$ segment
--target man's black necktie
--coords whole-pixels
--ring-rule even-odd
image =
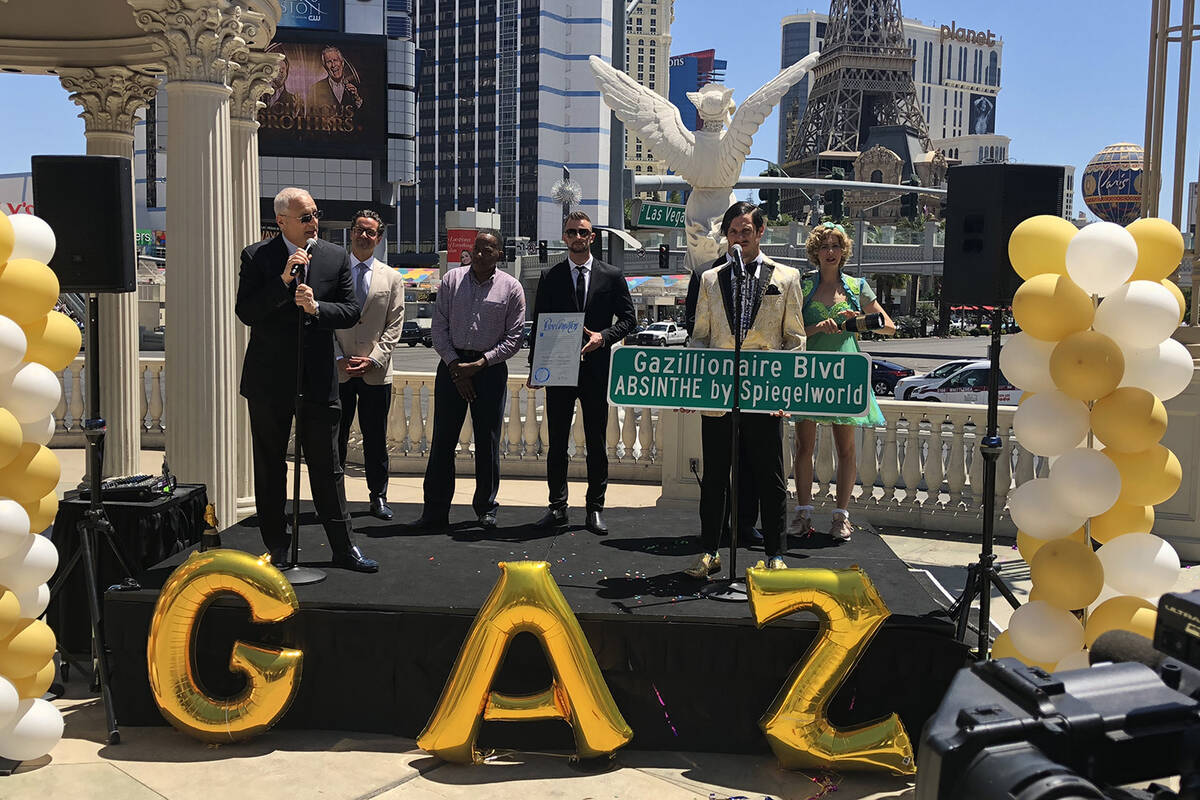
[[[581,266],[576,267],[577,275],[575,290],[578,309],[582,311],[584,310],[586,295],[585,269]]]

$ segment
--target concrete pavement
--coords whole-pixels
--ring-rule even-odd
[[[834,787],[842,800],[913,797],[913,781],[881,775],[783,771],[769,754],[746,756],[705,753],[620,751],[608,770],[587,772],[561,754],[498,752],[482,767],[448,765],[417,750],[413,741],[389,736],[323,731],[275,730],[242,745],[210,746],[193,741],[169,727],[123,727],[121,745],[105,746],[103,708],[75,673],[65,697],[56,701],[67,719],[65,737],[49,756],[22,765],[14,775],[0,779],[0,798],[38,798],[53,797],[203,800],[216,796],[238,798],[287,796],[291,800],[326,798],[409,800],[476,798],[658,798],[664,800],[747,798],[816,798]],[[897,554],[915,568],[928,570],[953,594],[961,590],[968,564],[977,559],[980,545],[971,538],[933,532],[888,530],[880,533]],[[502,513],[528,514],[545,503],[545,482],[505,480],[501,484]],[[1009,540],[996,545],[1001,573],[1022,600],[1030,589],[1027,569]],[[657,485],[610,485],[611,504],[634,507],[654,506],[660,493]],[[83,473],[83,450],[56,450],[64,470],[59,492],[75,487]],[[419,476],[392,476],[389,495],[398,502],[420,502]],[[368,493],[360,473],[352,469],[346,481],[350,502],[366,502]],[[158,472],[162,453],[143,451],[142,471]],[[1184,570],[1179,588],[1200,588],[1200,570]],[[994,619],[1006,627],[1009,607],[994,594]],[[470,503],[471,481],[460,481],[455,503]],[[584,484],[574,483],[571,496],[583,498]],[[363,689],[362,702],[370,702],[369,690]]]

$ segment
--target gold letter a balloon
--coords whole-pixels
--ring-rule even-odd
[[[782,767],[789,769],[884,769],[900,776],[916,773],[911,742],[898,716],[893,713],[880,721],[849,729],[835,729],[826,717],[826,709],[837,688],[853,668],[876,631],[890,613],[870,579],[859,567],[844,570],[812,569],[771,570],[753,567],[747,570],[747,584],[752,612],[759,628],[777,618],[802,610],[815,614],[822,622],[821,632],[806,655],[793,669],[786,687],[780,691],[759,723]]]
[[[169,577],[160,594],[151,623],[147,653],[151,689],[160,711],[174,727],[201,741],[221,743],[248,739],[270,728],[289,707],[301,678],[302,651],[264,648],[239,641],[234,643],[229,669],[246,674],[247,685],[241,694],[224,701],[207,697],[198,680],[191,651],[195,631],[207,606],[221,593],[231,592],[242,596],[249,605],[253,622],[278,622],[291,616],[299,608],[298,600],[289,582],[277,569],[245,552],[220,549],[193,554]]]

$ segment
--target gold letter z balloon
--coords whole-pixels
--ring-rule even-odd
[[[759,628],[774,620],[798,611],[810,611],[823,623],[819,634],[759,723],[781,766],[787,769],[886,769],[899,776],[916,773],[911,742],[897,714],[890,714],[883,720],[848,729],[834,728],[825,715],[831,698],[862,655],[875,632],[890,613],[868,576],[858,566],[843,570],[815,569],[766,570],[760,567],[747,569],[747,582],[752,613]]]
[[[468,634],[429,722],[417,740],[418,747],[449,762],[479,763],[483,760],[475,745],[481,721],[519,721],[563,719],[572,726],[579,759],[609,755],[632,739],[632,732],[616,706],[576,618],[550,574],[548,562],[499,562],[501,577],[480,610]],[[530,632],[541,640],[555,678],[545,692],[524,696],[505,695],[489,690],[510,641],[521,632]]]
[[[147,650],[150,686],[157,704],[167,721],[179,730],[202,741],[219,743],[245,740],[268,730],[288,709],[301,679],[302,651],[265,648],[239,641],[233,644],[229,670],[245,674],[247,686],[239,695],[223,701],[206,696],[198,679],[192,652],[196,630],[208,605],[223,592],[240,595],[249,605],[252,620],[257,623],[279,622],[293,615],[299,606],[294,590],[284,576],[268,563],[242,551],[219,549],[193,554],[174,571],[162,589],[152,618]]]

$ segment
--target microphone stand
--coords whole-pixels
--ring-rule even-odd
[[[297,306],[296,351],[296,382],[294,415],[295,419],[295,429],[293,461],[292,535],[289,567],[281,572],[293,586],[319,583],[326,578],[325,572],[316,568],[300,566],[298,561],[299,553],[300,513],[300,466],[302,451],[302,420],[304,401],[303,377],[304,359],[303,337],[306,313],[304,309]],[[298,286],[306,277],[306,268],[298,266],[295,273],[295,280]]]
[[[736,560],[738,537],[740,470],[740,391],[742,382],[740,372],[743,338],[742,326],[746,275],[740,251],[731,250],[731,275],[735,310],[733,379],[734,383],[731,411],[731,446],[729,492],[730,525],[729,570],[728,577],[710,583],[702,592],[707,598],[728,602],[747,602],[748,596],[744,582],[738,579]]]

